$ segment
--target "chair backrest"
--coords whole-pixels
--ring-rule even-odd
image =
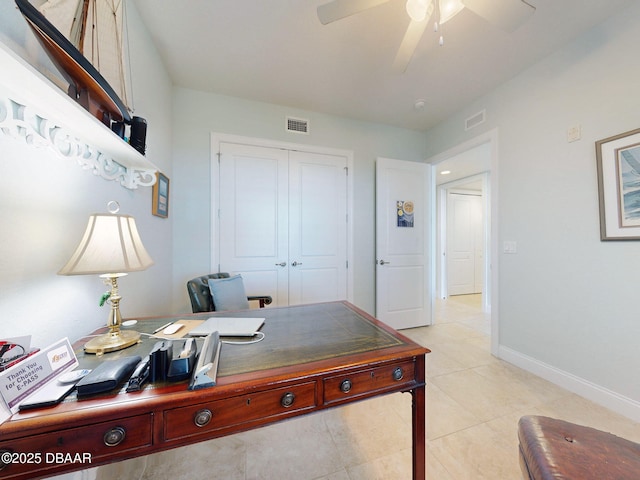
[[[231,274],[224,272],[220,272],[193,278],[187,282],[187,288],[192,308],[192,313],[215,311],[215,306],[211,294],[208,282],[209,279],[229,278]]]

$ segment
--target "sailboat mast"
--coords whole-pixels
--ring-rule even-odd
[[[84,42],[86,30],[88,14],[89,6],[89,0],[82,0],[82,7],[80,16],[79,33],[78,31],[79,36],[78,49],[84,56]]]

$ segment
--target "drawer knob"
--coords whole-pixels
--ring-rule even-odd
[[[396,368],[395,368],[392,375],[394,380],[397,381],[403,380],[404,374],[402,367],[398,367]]]
[[[281,401],[281,405],[286,408],[292,406],[295,400],[295,394],[291,392],[287,392],[282,396]]]
[[[340,390],[344,393],[349,393],[352,388],[352,384],[351,380],[347,379],[343,381],[342,381],[340,385]]]
[[[118,445],[123,442],[126,436],[126,432],[123,427],[117,426],[107,431],[104,435],[103,440],[105,445],[109,447],[113,447]]]
[[[194,417],[194,422],[197,427],[204,427],[209,423],[212,418],[212,412],[208,409],[202,409],[197,411]]]

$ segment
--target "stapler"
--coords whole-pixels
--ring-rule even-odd
[[[151,367],[150,369],[151,361],[150,356],[148,356],[139,362],[129,380],[126,390],[127,392],[140,391],[143,385],[149,378]]]

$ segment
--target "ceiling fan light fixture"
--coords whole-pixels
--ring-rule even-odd
[[[439,0],[439,23],[443,24],[452,18],[461,11],[465,7],[461,0]]]
[[[425,18],[430,17],[434,9],[433,0],[407,0],[406,5],[406,10],[408,14],[412,21],[419,22],[423,21]]]

